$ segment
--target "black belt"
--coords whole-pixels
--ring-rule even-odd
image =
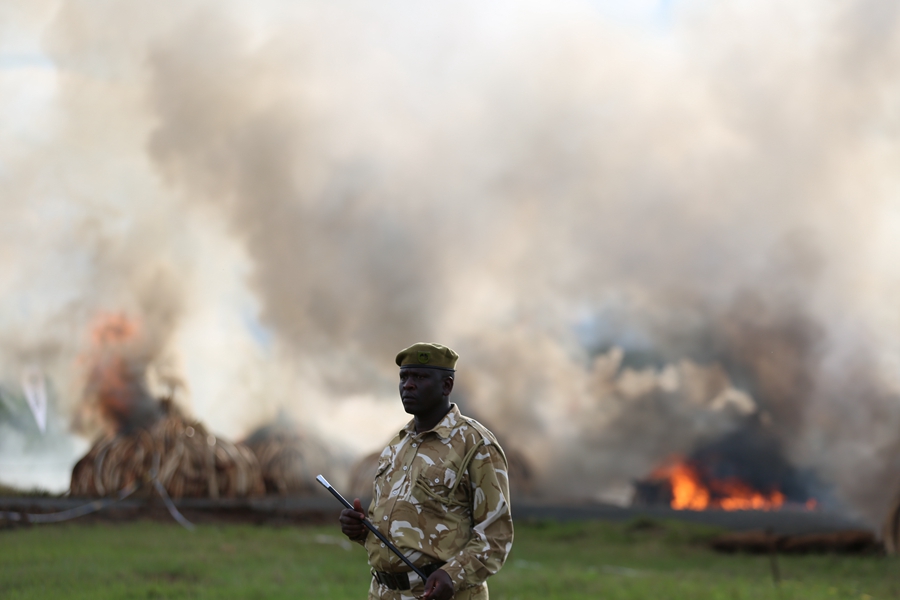
[[[411,589],[408,572],[401,572],[393,573],[389,572],[373,571],[373,576],[379,583],[392,590],[407,590]],[[428,577],[446,563],[440,563],[433,563],[418,568]]]

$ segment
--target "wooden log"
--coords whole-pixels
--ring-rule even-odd
[[[858,530],[816,534],[796,535],[780,535],[759,531],[729,533],[716,537],[709,542],[710,547],[718,552],[734,553],[739,552],[755,554],[776,553],[793,554],[830,553],[841,554],[855,554],[878,553],[882,548],[872,531]]]
[[[882,532],[882,536],[886,552],[891,555],[900,553],[900,497],[898,497],[889,511],[884,524]]]

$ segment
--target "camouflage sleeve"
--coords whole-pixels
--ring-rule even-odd
[[[504,455],[495,445],[489,444],[479,450],[471,464],[469,471],[473,494],[472,531],[468,543],[442,567],[450,576],[456,590],[483,583],[489,576],[496,574],[503,565],[511,549],[513,540],[513,525],[510,510],[509,497],[508,466]]]

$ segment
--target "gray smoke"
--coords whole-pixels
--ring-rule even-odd
[[[45,233],[23,245],[40,251],[15,267],[28,274],[10,289],[49,308],[3,329],[4,353],[49,353],[58,372],[69,371],[78,345],[59,342],[106,306],[142,314],[157,291],[179,309],[164,324],[160,352],[182,366],[195,413],[236,435],[285,407],[326,437],[364,452],[403,421],[393,399],[393,353],[412,342],[432,339],[460,350],[459,400],[534,463],[548,495],[565,483],[571,495],[602,494],[754,418],[773,431],[796,466],[815,469],[853,510],[877,520],[900,482],[897,319],[890,301],[899,275],[892,259],[899,220],[892,203],[896,183],[898,11],[887,1],[860,0],[822,7],[819,3],[677,3],[653,25],[634,25],[583,2],[422,5],[403,1],[369,4],[350,1],[279,4],[172,2],[141,8],[66,1],[47,23],[44,45],[59,74],[55,123],[2,183],[5,198],[31,199],[48,207],[30,227]],[[45,299],[54,287],[34,283],[58,273],[69,304]],[[8,223],[29,224],[18,203],[3,202]]]

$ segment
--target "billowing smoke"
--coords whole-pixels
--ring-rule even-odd
[[[894,74],[900,54],[896,6],[884,0],[836,3],[665,2],[643,21],[611,13],[606,2],[368,3],[348,1],[299,3],[171,2],[142,7],[67,1],[34,16],[52,67],[31,67],[54,80],[29,144],[1,156],[4,223],[0,269],[15,308],[2,315],[4,373],[36,363],[78,398],[82,383],[74,358],[96,311],[123,310],[145,319],[164,298],[157,355],[188,382],[183,401],[212,426],[237,436],[286,407],[300,421],[352,454],[373,449],[405,419],[394,398],[393,354],[413,341],[436,340],[461,352],[458,400],[533,461],[546,495],[603,495],[646,475],[670,455],[684,454],[751,421],[777,440],[796,467],[815,470],[849,508],[877,520],[900,482],[900,356],[896,268],[898,89]]]

